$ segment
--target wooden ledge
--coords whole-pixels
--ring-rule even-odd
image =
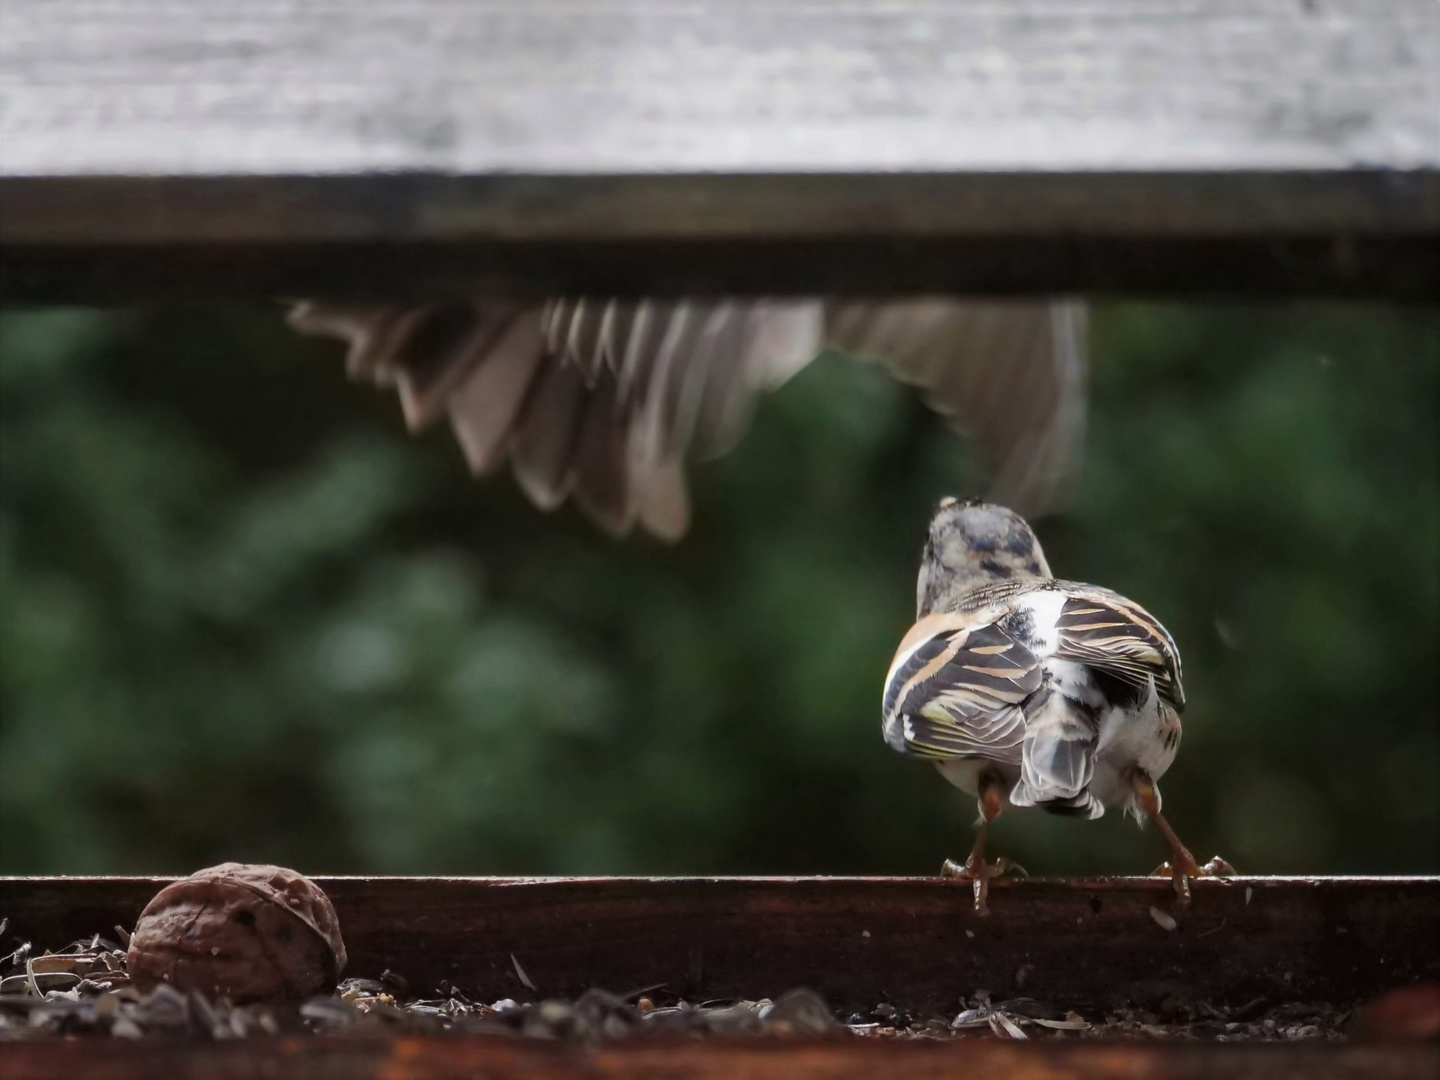
[[[775,996],[799,985],[816,990],[837,1010],[866,1009],[882,998],[942,1016],[979,987],[1001,996],[1023,992],[1083,1011],[1128,1004],[1152,1008],[1174,994],[1237,1007],[1256,998],[1352,1005],[1409,982],[1440,979],[1440,878],[1242,878],[1196,882],[1192,907],[1179,911],[1166,880],[1140,878],[998,881],[992,889],[989,917],[975,915],[967,886],[935,878],[607,878],[565,879],[317,877],[334,903],[350,956],[348,974],[375,977],[389,967],[422,993],[446,980],[480,1001],[524,994],[510,958],[516,956],[542,994],[572,997],[593,986],[622,992],[659,983],[692,999]],[[2,878],[0,912],[10,918],[10,933],[52,949],[119,924],[128,927],[167,878]],[[1172,931],[1153,912],[1175,918]]]
[[[1226,1005],[1320,1001],[1344,1007],[1414,981],[1440,979],[1440,878],[1238,878],[1197,882],[1191,908],[1177,911],[1168,881],[1142,878],[1000,881],[993,886],[989,917],[975,915],[966,886],[934,878],[331,878],[316,879],[334,901],[351,958],[348,974],[375,977],[387,968],[405,975],[417,992],[446,980],[479,1000],[535,996],[521,986],[511,956],[519,958],[541,996],[571,997],[594,985],[623,992],[660,983],[690,999],[773,996],[799,985],[820,991],[834,1008],[870,1009],[881,999],[944,1016],[983,986],[999,999],[1020,993],[1086,1012],[1127,1004],[1153,1008],[1167,996]],[[257,1076],[398,1080],[655,1078],[841,1080],[1002,1077],[1012,1080],[1198,1080],[1209,1077],[1428,1080],[1440,1070],[1440,1047],[1414,1045],[1158,1043],[1062,1039],[1028,1042],[711,1037],[678,1041],[658,1037],[589,1048],[493,1036],[372,1035],[253,1038],[231,1043],[81,1038],[8,1042],[0,1053],[0,1080],[226,1080]],[[10,933],[53,947],[134,921],[142,905],[171,878],[42,878],[0,877],[0,913],[10,917]]]
[[[1064,294],[1383,297],[1424,303],[1440,293],[1440,169],[1416,170],[1042,173],[485,176],[403,173],[350,176],[0,176],[0,301],[116,303],[318,295],[391,299],[459,295],[908,294]]]

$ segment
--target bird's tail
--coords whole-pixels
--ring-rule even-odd
[[[1104,814],[1104,806],[1088,789],[1093,775],[1095,747],[1098,741],[1098,727],[1088,713],[1058,691],[1046,687],[1041,690],[1026,708],[1026,732],[1023,743],[1022,774],[1010,797],[1012,804],[1019,806],[1034,806],[1056,814],[1097,818]]]

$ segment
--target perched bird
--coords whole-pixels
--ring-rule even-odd
[[[1201,868],[1164,819],[1157,782],[1173,762],[1180,743],[1184,699],[1180,654],[1166,629],[1137,603],[1101,587],[1054,579],[1033,529],[1017,512],[989,502],[945,498],[931,520],[917,585],[917,621],[902,640],[886,677],[882,708],[884,739],[894,750],[931,759],[947,780],[979,800],[979,832],[964,865],[947,860],[942,873],[973,881],[977,911],[985,911],[989,880],[1015,867],[1006,860],[984,861],[987,828],[1006,807],[1038,807],[1052,813],[1096,818],[1115,805],[1153,820],[1172,849],[1170,870],[1181,903],[1188,901],[1190,877],[1230,871],[1222,859]]]
[[[473,473],[486,475],[508,458],[519,486],[541,510],[554,510],[569,497],[611,534],[623,535],[637,523],[660,539],[675,540],[689,527],[690,511],[683,466],[687,454],[708,458],[727,452],[741,438],[757,393],[780,386],[826,347],[885,363],[899,378],[920,388],[929,404],[974,437],[993,477],[992,495],[1035,516],[1054,508],[1078,459],[1085,414],[1084,307],[1070,302],[970,302],[947,298],[889,301],[683,299],[672,301],[563,298],[542,305],[486,299],[405,307],[304,302],[291,309],[290,322],[302,332],[340,337],[350,344],[346,367],[352,377],[395,388],[412,432],[447,416]]]

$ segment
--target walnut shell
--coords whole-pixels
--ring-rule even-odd
[[[128,945],[127,964],[132,984],[145,991],[164,981],[183,991],[197,991],[213,998],[225,996],[235,1003],[298,1000],[333,989],[347,959],[333,906],[320,888],[298,872],[277,866],[223,863],[167,885],[145,906]]]

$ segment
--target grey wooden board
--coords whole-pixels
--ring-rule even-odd
[[[351,173],[383,169],[495,172],[920,171],[1414,167],[1436,164],[1440,152],[1440,108],[1436,108],[1440,8],[1429,0],[794,0],[117,0],[4,0],[0,47],[6,175]]]
[[[1440,224],[1440,11],[1434,0],[800,0],[246,0],[0,0],[0,296],[10,299],[134,299],[153,294],[498,290],[979,291],[1110,290],[1418,295],[1431,292]]]

